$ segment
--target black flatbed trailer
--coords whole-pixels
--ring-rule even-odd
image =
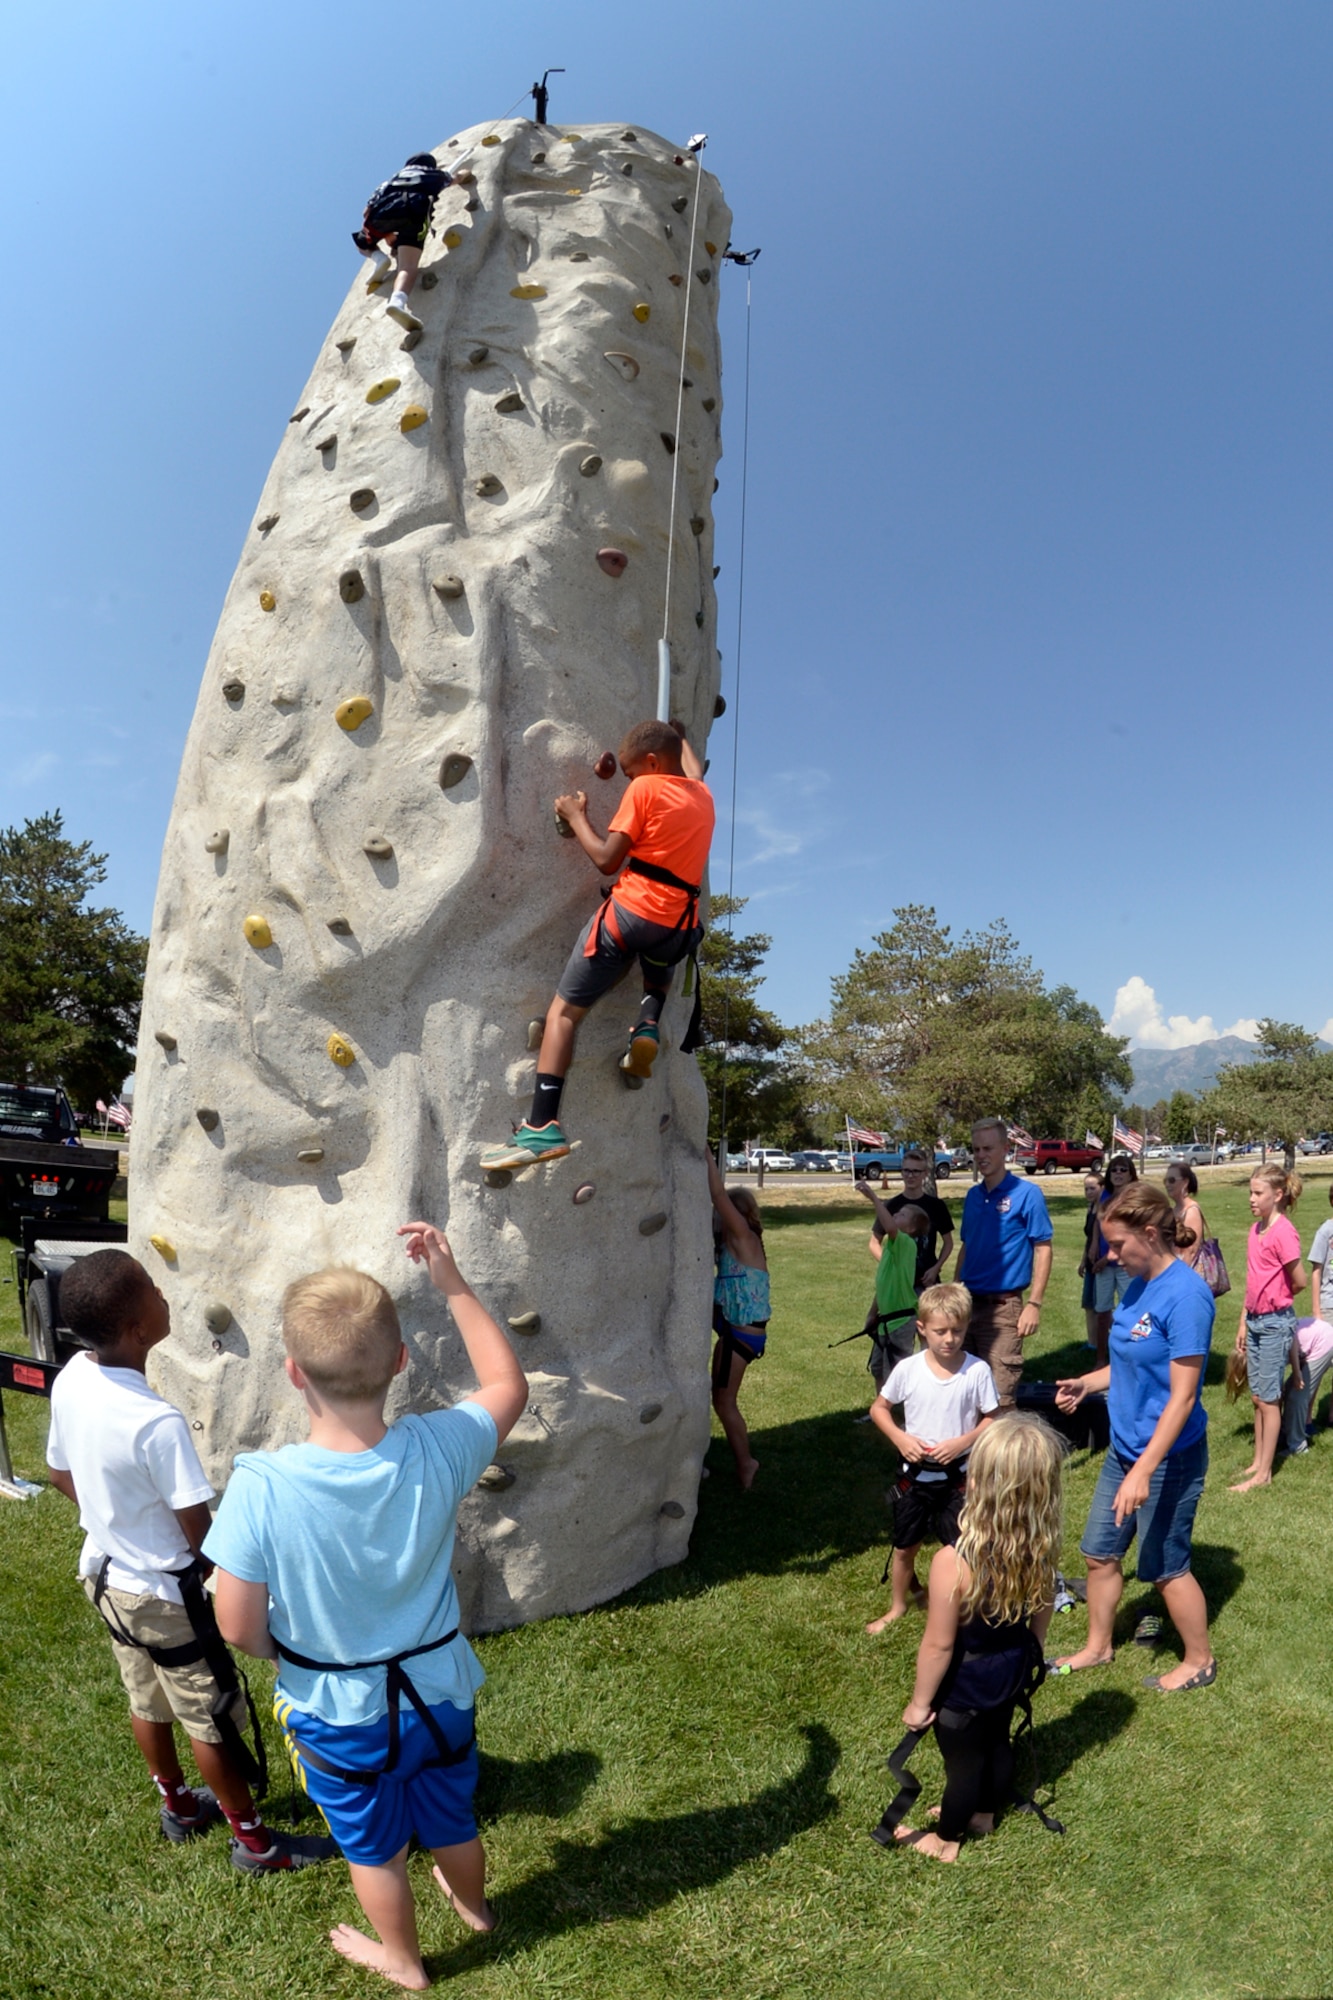
[[[20,1219],[20,1240],[13,1253],[20,1312],[28,1345],[34,1360],[57,1367],[83,1344],[62,1321],[59,1296],[61,1279],[75,1260],[91,1251],[127,1241],[127,1226],[115,1222],[88,1223],[78,1219],[53,1220],[28,1216]]]

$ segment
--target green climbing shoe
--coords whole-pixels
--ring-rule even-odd
[[[481,1164],[484,1171],[519,1170],[534,1163],[561,1158],[569,1154],[572,1149],[558,1123],[553,1121],[541,1128],[534,1128],[524,1121],[519,1127],[510,1143],[486,1149],[481,1156]]]
[[[620,1063],[621,1069],[628,1074],[642,1078],[650,1078],[659,1047],[659,1029],[655,1023],[639,1022],[631,1032],[628,1048]]]

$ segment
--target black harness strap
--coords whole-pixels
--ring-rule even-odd
[[[385,1764],[371,1771],[338,1767],[301,1742],[290,1732],[304,1761],[321,1772],[351,1785],[374,1786],[380,1777],[396,1768],[400,1752],[400,1700],[405,1695],[426,1729],[437,1754],[424,1761],[422,1768],[446,1767],[463,1762],[476,1742],[475,1725],[467,1741],[457,1749],[451,1747],[402,1663],[448,1645],[459,1635],[457,1626],[438,1639],[385,1658],[353,1662],[325,1662],[298,1653],[274,1640],[280,1658],[313,1672],[352,1672],[384,1667],[386,1674],[386,1696],[388,1704],[388,1743]]]
[[[170,1669],[206,1662],[219,1689],[209,1709],[223,1746],[243,1778],[262,1797],[267,1789],[267,1756],[257,1712],[245,1674],[239,1669],[218,1628],[212,1602],[204,1588],[205,1571],[198,1559],[180,1571],[169,1571],[180,1589],[182,1603],[195,1638],[176,1647],[156,1646],[135,1638],[125,1627],[107,1595],[110,1556],[103,1558],[94,1581],[93,1603],[111,1633],[113,1643],[145,1652],[155,1665]],[[236,1724],[232,1710],[237,1694],[244,1696],[254,1742],[253,1752]]]
[[[871,1836],[884,1847],[895,1846],[895,1830],[915,1803],[922,1789],[920,1779],[907,1767],[927,1733],[926,1729],[908,1729],[887,1760],[888,1769],[898,1784],[898,1789]]]

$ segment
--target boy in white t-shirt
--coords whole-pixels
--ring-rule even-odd
[[[919,1604],[925,1600],[915,1572],[915,1558],[922,1541],[930,1534],[947,1547],[957,1542],[959,1518],[965,1497],[967,1455],[999,1403],[990,1367],[964,1349],[971,1312],[971,1295],[961,1283],[930,1286],[920,1295],[917,1324],[925,1349],[897,1363],[871,1408],[871,1419],[901,1454],[901,1475],[894,1489],[893,1514],[892,1598],[889,1612],[866,1625],[867,1632],[877,1636],[907,1612],[909,1597]]]
[[[78,1506],[85,1537],[78,1571],[86,1592],[107,1625],[130,1706],[132,1731],[160,1795],[162,1832],[172,1842],[185,1842],[225,1817],[232,1827],[232,1864],[246,1873],[280,1872],[333,1857],[335,1843],[325,1838],[282,1835],[268,1828],[254,1802],[244,1771],[259,1771],[240,1734],[248,1705],[201,1585],[209,1565],[200,1558],[212,1494],[182,1414],[152,1391],[144,1375],[145,1358],[171,1331],[168,1303],[142,1266],[124,1250],[107,1247],[74,1262],[60,1284],[62,1315],[74,1334],[89,1344],[63,1367],[53,1386],[47,1459],[52,1485]],[[193,1789],[184,1783],[172,1723],[183,1725],[205,1786]]]

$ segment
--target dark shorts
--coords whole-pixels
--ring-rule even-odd
[[[572,1005],[589,1008],[624,977],[637,956],[646,981],[658,987],[669,987],[674,966],[696,948],[704,933],[700,925],[683,931],[656,924],[627,911],[613,902],[607,906],[607,920],[603,920],[603,910],[598,910],[583,929],[560,978],[557,995]],[[591,956],[585,951],[596,925],[598,929],[597,943]],[[614,936],[609,918],[612,908],[621,941]]]
[[[304,1792],[318,1805],[346,1860],[359,1865],[383,1866],[403,1850],[414,1832],[424,1848],[459,1845],[477,1836],[473,1805],[478,1769],[476,1743],[457,1764],[424,1768],[436,1753],[434,1742],[417,1713],[404,1700],[400,1712],[400,1755],[393,1772],[381,1774],[374,1785],[352,1784],[316,1768],[300,1755],[302,1744],[342,1768],[376,1770],[387,1755],[388,1716],[364,1725],[338,1727],[298,1709],[280,1696],[273,1709]],[[474,1712],[444,1701],[429,1708],[451,1748],[459,1747],[474,1735]]]
[[[424,200],[375,215],[364,224],[366,233],[376,240],[391,235],[396,237],[399,246],[424,247],[429,229],[433,205],[430,200]]]
[[[904,1475],[894,1489],[893,1510],[893,1545],[897,1550],[913,1547],[928,1539],[936,1539],[944,1546],[953,1546],[959,1536],[959,1519],[966,1495],[965,1484],[955,1484],[947,1479],[935,1481],[919,1481]]]
[[[1109,1447],[1104,1458],[1080,1546],[1081,1553],[1089,1560],[1121,1560],[1138,1537],[1137,1577],[1144,1583],[1169,1581],[1190,1571],[1193,1524],[1209,1463],[1206,1434],[1182,1450],[1170,1454],[1153,1473],[1146,1502],[1118,1525],[1112,1511],[1116,1491],[1133,1464]]]

